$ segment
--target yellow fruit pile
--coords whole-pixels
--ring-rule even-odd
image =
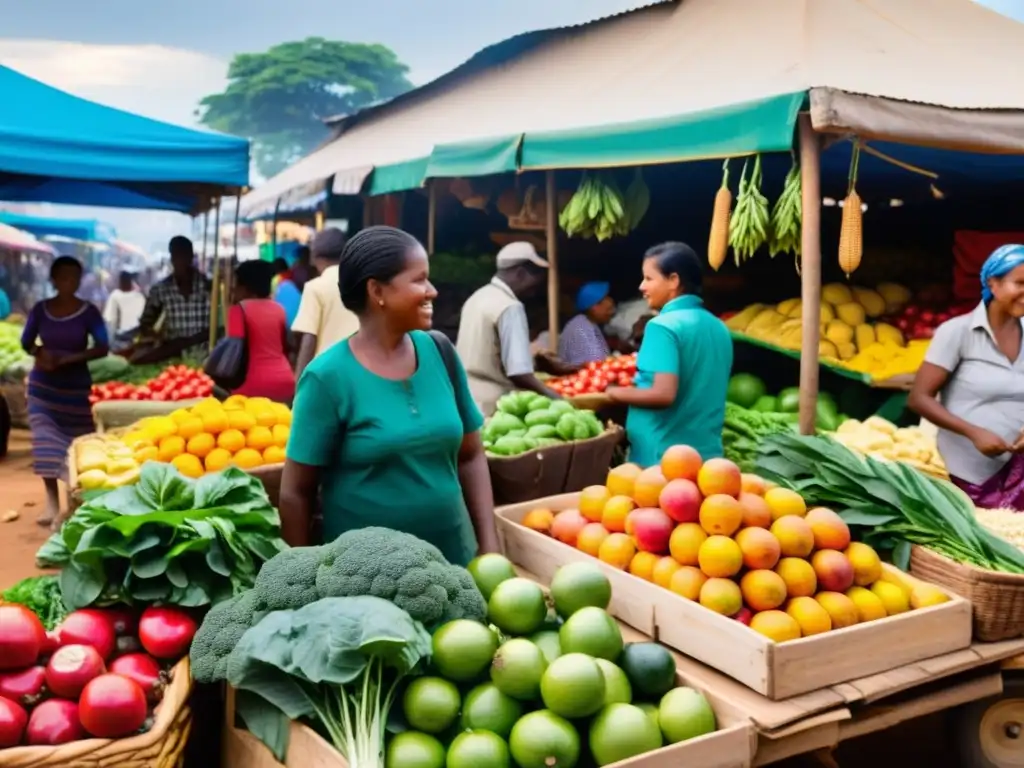
[[[918,427],[899,428],[881,417],[873,416],[861,422],[852,418],[840,425],[833,437],[848,448],[877,459],[903,462],[939,479],[949,480],[949,474],[937,447],[935,436]]]
[[[914,340],[904,347],[886,343],[875,343],[868,346],[851,359],[840,363],[843,367],[869,375],[873,381],[884,381],[895,377],[915,374],[924,361],[930,344],[930,340]]]
[[[139,476],[140,467],[132,449],[121,440],[111,435],[104,434],[92,436],[76,441],[73,449],[78,486],[84,490],[111,489],[135,483]]]
[[[905,287],[892,283],[879,284],[875,290],[835,283],[822,288],[820,357],[827,362],[853,368],[879,379],[897,375],[887,372],[886,376],[875,375],[883,366],[880,359],[887,361],[899,356],[896,350],[905,348],[904,336],[896,327],[876,320],[882,316],[894,314],[910,301],[911,294]],[[750,305],[726,321],[726,325],[732,330],[785,349],[800,350],[802,335],[802,301],[798,298],[786,300],[775,306],[756,304]],[[906,356],[898,367],[902,370],[913,356]]]
[[[167,416],[145,418],[135,424],[122,439],[133,451],[136,462],[155,461],[173,464],[183,475],[194,478],[232,466],[247,469],[283,462],[290,432],[291,412],[287,406],[262,398],[249,398],[235,395],[222,403],[213,398],[206,399],[189,409],[180,409]]]

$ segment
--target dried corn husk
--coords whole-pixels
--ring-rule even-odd
[[[708,255],[709,264],[716,272],[726,260],[729,243],[729,225],[732,203],[732,195],[728,185],[729,181],[728,170],[728,159],[723,164],[723,179],[722,184],[716,194],[714,203],[713,214],[709,236]]]
[[[840,267],[848,278],[861,264],[863,249],[862,202],[855,188],[859,164],[860,148],[859,143],[854,146],[851,161],[848,194],[843,203],[838,253]]]

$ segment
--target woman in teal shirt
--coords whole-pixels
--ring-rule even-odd
[[[347,530],[380,525],[410,533],[436,545],[450,562],[464,566],[479,552],[499,551],[493,520],[493,502],[489,474],[480,434],[483,418],[470,395],[464,370],[448,339],[431,332],[433,300],[438,294],[430,282],[427,255],[416,238],[392,227],[370,227],[359,232],[346,244],[339,264],[339,288],[343,304],[360,316],[359,331],[327,350],[307,366],[298,384],[282,482],[280,508],[284,540],[293,546],[307,546],[318,490],[322,500],[324,537],[328,542]]]
[[[643,279],[639,290],[658,315],[647,323],[638,355],[636,388],[609,388],[608,393],[612,401],[629,406],[626,427],[630,448],[629,460],[645,467],[656,465],[667,448],[677,444],[690,445],[706,459],[722,456],[722,437],[727,387],[732,365],[733,349],[731,337],[724,323],[705,309],[701,298],[702,269],[700,260],[690,246],[677,242],[668,242],[647,250],[643,263]]]

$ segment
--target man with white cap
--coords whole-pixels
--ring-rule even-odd
[[[529,242],[512,242],[499,251],[496,262],[497,272],[490,282],[476,291],[463,306],[457,340],[457,350],[466,370],[470,389],[477,404],[486,417],[494,413],[496,401],[504,394],[513,390],[529,390],[554,398],[559,396],[536,378],[526,310],[521,300],[539,293],[546,284],[548,264]]]

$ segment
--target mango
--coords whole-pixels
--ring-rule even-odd
[[[829,614],[814,598],[807,596],[791,598],[786,605],[786,613],[796,620],[800,627],[802,636],[810,636],[830,631],[832,627],[832,622]]]

